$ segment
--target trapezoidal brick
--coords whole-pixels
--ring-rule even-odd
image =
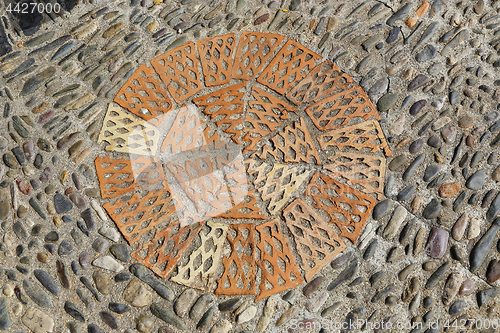
[[[236,46],[236,39],[234,33],[227,34],[211,38],[204,39],[197,42],[198,50],[204,76],[205,86],[209,87],[230,83],[233,64],[233,52]]]
[[[365,193],[372,193],[376,194],[378,199],[382,198],[384,194],[384,182],[386,166],[386,160],[384,156],[374,155],[340,152],[328,157],[331,163],[323,166],[332,173],[330,176],[355,188]]]
[[[247,82],[243,82],[194,99],[192,100],[198,107],[202,108],[204,113],[211,117],[211,118],[224,133],[231,137],[234,142],[239,143],[242,129],[242,124],[244,112],[244,102],[242,99],[245,93],[244,90]]]
[[[257,79],[258,82],[272,89],[281,94],[285,94],[288,89],[292,87],[309,73],[315,66],[316,61],[320,60],[322,56],[320,56],[296,42],[292,40],[288,40],[278,54],[264,70],[262,74]]]
[[[166,92],[161,86],[161,80],[154,78],[155,71],[145,65],[141,65],[121,88],[113,100],[124,108],[152,124],[156,126],[162,123],[163,114],[172,109],[172,103]]]
[[[220,263],[222,248],[226,238],[228,225],[208,221],[205,225],[209,227],[209,231],[202,230],[198,233],[201,241],[201,245],[191,253],[186,264],[178,267],[178,271],[176,275],[171,278],[172,281],[186,286],[207,291],[211,291],[213,287],[215,278],[215,274]]]
[[[313,142],[310,134],[305,124],[305,122],[302,118],[298,121],[286,126],[282,131],[278,132],[275,136],[270,139],[272,146],[268,144],[264,145],[261,152],[256,152],[251,156],[256,156],[262,159],[266,159],[270,155],[277,161],[281,161],[293,163],[311,163],[318,164],[320,163],[320,159]]]
[[[257,247],[260,253],[256,262],[261,271],[260,294],[256,296],[255,301],[256,301],[300,285],[303,281],[301,274],[287,240],[283,234],[281,229],[279,220],[272,220],[263,224],[256,226],[260,238]]]
[[[371,213],[373,208],[376,203],[375,199],[347,185],[341,183],[329,176],[315,173],[312,178],[306,190],[306,195],[312,198],[314,208],[322,210],[328,214],[332,220],[328,221],[337,225],[341,231],[340,235],[347,238],[354,243],[355,243],[359,235]]]
[[[126,240],[131,245],[140,240],[141,236],[154,229],[159,225],[170,218],[176,211],[176,206],[168,189],[168,185],[164,181],[164,190],[149,191],[146,195],[142,196],[138,193],[133,194],[131,198],[127,200],[123,199],[119,199],[114,203],[105,203],[103,206],[111,217]],[[178,209],[181,205],[178,201],[177,207]]]
[[[199,149],[208,144],[203,131],[203,124],[194,105],[187,106],[184,104],[178,111],[176,116],[163,142],[160,150],[164,153],[173,154]]]
[[[386,156],[392,156],[392,154],[378,121],[374,120],[370,120],[357,124],[344,127],[324,133],[318,136],[318,140],[321,148],[324,150],[331,148],[335,151],[365,153],[375,153],[380,150],[383,150]]]
[[[227,240],[231,249],[230,255],[222,257],[222,263],[224,270],[222,277],[217,282],[218,286],[214,293],[221,295],[254,295],[256,291],[255,247],[255,225],[252,223],[244,224],[230,224],[227,234]]]
[[[101,131],[98,138],[98,143],[107,143],[106,150],[132,154],[145,155],[152,156],[156,154],[159,137],[159,133],[158,129],[147,121],[137,117],[124,109],[115,103],[110,103],[104,119]]]
[[[255,144],[267,135],[272,133],[279,126],[283,123],[283,120],[289,119],[288,112],[296,111],[295,107],[287,103],[267,92],[259,88],[254,86],[251,91],[251,96],[254,100],[249,100],[244,120],[244,130],[245,134],[242,141],[249,141],[252,143],[244,148],[244,152],[255,150]]]
[[[342,240],[331,227],[323,218],[301,199],[295,199],[284,211],[284,216],[286,223],[294,238],[297,251],[301,259],[301,268],[305,273],[304,277],[307,282],[311,280],[324,266],[328,264],[347,247]]]
[[[157,230],[154,236],[150,241],[139,244],[138,248],[130,255],[141,262],[159,276],[166,279],[170,274],[191,244],[194,238],[198,233],[203,224],[195,224],[182,227],[178,221],[172,221],[167,227],[162,230]]]
[[[275,53],[278,47],[285,37],[277,34],[252,32],[244,31],[241,34],[234,61],[232,77],[238,79],[251,80],[259,74],[267,62]]]
[[[196,208],[196,212],[193,212],[203,220],[218,216],[228,210],[232,207],[231,198],[221,170],[216,168],[210,157],[203,157],[178,163],[172,162],[166,164],[167,168],[173,175],[178,184],[183,191]]]
[[[253,183],[261,195],[262,200],[265,202],[269,201],[267,206],[270,213],[273,215],[277,214],[285,205],[296,192],[299,187],[303,184],[312,172],[311,170],[305,170],[301,171],[296,167],[290,165],[280,164],[276,163],[272,166],[264,162],[258,166],[256,160],[249,160],[248,174],[255,176]]]
[[[353,81],[349,75],[341,71],[333,62],[326,60],[317,66],[293,88],[285,96],[291,101],[297,105],[317,101],[323,98],[331,95],[335,92],[348,87]]]
[[[198,71],[198,60],[194,43],[189,41],[151,60],[151,64],[160,77],[175,101],[181,103],[195,94],[202,89],[200,78]]]
[[[317,128],[322,131],[330,130],[347,125],[355,118],[361,118],[366,121],[372,117],[380,121],[380,116],[368,97],[364,92],[361,87],[357,86],[338,92],[309,106],[305,110],[310,117]]]
[[[155,185],[161,185],[165,179],[163,168],[161,164],[156,158],[140,156],[132,160],[123,158],[114,159],[109,156],[103,157],[98,156],[95,160],[95,164],[102,198],[111,198],[134,191],[134,190]]]
[[[227,184],[231,200],[232,206],[227,212],[219,214],[218,217],[224,218],[245,219],[266,219],[266,215],[259,209],[257,200],[255,196],[253,187],[249,182],[243,157],[241,154],[234,155],[230,152],[228,154],[228,158],[224,159],[221,155],[216,157],[216,163],[218,168],[222,169],[224,175],[224,179]]]

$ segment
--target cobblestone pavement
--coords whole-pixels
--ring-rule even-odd
[[[65,2],[58,13],[49,12],[46,0],[38,2],[43,10],[23,15],[7,0],[1,9],[0,47],[1,99],[0,168],[0,331],[45,333],[114,332],[496,332],[499,324],[500,231],[500,152],[500,0],[371,1],[264,0],[180,1],[143,0],[105,1]]]

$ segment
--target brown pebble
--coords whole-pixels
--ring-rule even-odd
[[[439,189],[439,194],[440,196],[445,198],[453,196],[459,192],[461,188],[461,187],[460,183],[456,182],[451,182],[453,183],[449,183],[441,185]]]
[[[475,138],[473,136],[469,135],[468,135],[466,139],[466,145],[470,147],[472,147],[473,146],[475,142]]]
[[[261,24],[268,20],[270,16],[270,15],[271,14],[267,13],[265,14],[264,14],[259,17],[254,21],[254,25],[256,26]]]
[[[310,295],[319,288],[322,283],[324,279],[324,277],[322,276],[318,276],[312,280],[303,288],[303,292],[304,296],[308,297]]]
[[[73,187],[70,187],[65,190],[65,194],[67,195],[71,194],[74,190]]]
[[[493,259],[488,266],[486,274],[487,282],[491,284],[497,281],[500,277],[500,263],[497,259]]]
[[[473,118],[467,114],[460,119],[458,123],[459,127],[464,128],[468,128],[472,126],[473,124]]]
[[[39,262],[46,263],[49,261],[49,257],[48,254],[42,253],[38,253],[37,255],[37,259]]]

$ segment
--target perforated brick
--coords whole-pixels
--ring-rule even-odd
[[[266,159],[268,155],[272,156],[275,160],[294,163],[311,163],[318,164],[320,163],[320,159],[308,130],[303,119],[298,120],[300,121],[287,126],[270,139],[272,145],[267,144],[262,147],[262,153],[258,151],[251,156],[256,156],[262,159]]]
[[[319,100],[349,86],[353,81],[351,77],[345,73],[342,72],[333,62],[326,60],[317,66],[293,88],[285,96],[291,101],[297,105],[304,103],[308,103]]]
[[[194,238],[200,231],[202,224],[194,224],[183,227],[176,221],[172,221],[165,229],[156,231],[153,238],[149,241],[139,245],[135,251],[131,253],[132,257],[141,262],[159,276],[166,279],[170,274],[191,244]]]
[[[267,135],[272,133],[279,126],[283,123],[283,120],[289,119],[288,112],[292,111],[296,111],[296,108],[267,92],[255,86],[252,89],[251,94],[252,100],[248,100],[248,106],[244,120],[244,130],[245,134],[243,138],[244,141],[249,141],[252,143],[244,148],[244,152],[256,149],[254,145]]]
[[[163,190],[149,191],[146,195],[142,196],[138,193],[133,194],[130,199],[119,199],[113,203],[105,203],[103,206],[111,217],[126,240],[131,245],[139,241],[142,235],[152,230],[156,229],[157,226],[166,221],[175,213],[176,207],[169,191],[168,185],[164,181]],[[181,203],[176,203],[178,209]]]
[[[255,196],[253,187],[250,183],[247,176],[245,164],[242,155],[240,154],[235,155],[231,153],[228,153],[228,158],[225,159],[221,156],[217,156],[216,161],[218,168],[222,169],[224,174],[224,180],[226,181],[228,188],[232,206],[227,212],[221,214],[217,217],[239,219],[265,219],[266,215],[262,212],[258,206],[258,202]]]
[[[319,101],[306,108],[306,112],[310,117],[318,129],[322,131],[326,131],[347,125],[355,118],[359,118],[366,120],[372,118],[380,120],[380,116],[367,96],[360,87],[356,86],[350,89],[341,91],[329,97]]]
[[[160,150],[165,153],[175,154],[192,150],[199,149],[207,144],[203,130],[202,122],[194,105],[187,106],[184,104],[179,110],[163,142]]]
[[[197,98],[193,99],[193,101],[198,107],[202,108],[204,113],[210,116],[220,129],[231,137],[235,143],[239,143],[241,133],[244,108],[244,103],[242,99],[245,93],[245,89],[246,83],[245,82],[231,86]]]
[[[159,132],[157,128],[146,121],[130,113],[115,103],[110,103],[104,119],[101,131],[98,138],[98,143],[107,143],[106,150],[133,154],[146,155],[151,156],[156,154],[157,146],[159,138]]]
[[[211,38],[204,39],[197,42],[198,50],[204,76],[205,84],[207,87],[225,84],[230,82],[233,63],[233,52],[236,46],[236,39],[234,33],[227,34]]]
[[[306,76],[315,66],[316,61],[322,58],[320,56],[296,42],[292,40],[288,40],[278,54],[264,70],[257,80],[259,83],[263,84],[281,94],[283,94],[296,83]]]
[[[200,81],[200,75],[198,72],[198,59],[196,55],[195,44],[192,42],[187,42],[170,51],[167,52],[151,60],[151,64],[158,74],[166,86],[172,97],[178,104],[192,96],[202,89]]]
[[[261,272],[260,294],[256,296],[255,301],[259,300],[302,284],[303,280],[300,272],[287,240],[283,234],[278,220],[272,220],[255,227],[259,234],[259,240],[257,244],[260,253],[257,260],[257,264]]]
[[[263,201],[265,202],[269,200],[268,209],[272,216],[278,213],[296,192],[297,190],[309,176],[313,172],[310,170],[305,170],[299,171],[298,167],[276,163],[272,166],[264,162],[257,166],[257,162],[253,160],[249,161],[248,173],[256,178],[253,183],[261,195]]]
[[[332,163],[324,166],[324,168],[332,172],[331,176],[338,180],[347,184],[365,193],[375,193],[380,200],[383,197],[385,172],[386,168],[386,160],[384,157],[376,155],[349,153],[341,152],[328,157]]]
[[[224,270],[222,277],[217,282],[218,286],[214,293],[221,295],[254,295],[256,291],[255,247],[255,225],[252,223],[234,224],[230,225],[227,234],[227,240],[231,249],[230,255],[222,257],[222,263]]]
[[[109,156],[102,157],[98,156],[95,160],[95,164],[102,198],[113,198],[120,195],[128,193],[135,190],[153,185],[161,185],[165,179],[163,168],[161,164],[156,158],[140,156],[133,160],[122,158],[114,159]]]
[[[306,190],[306,195],[313,199],[313,207],[325,211],[332,219],[328,222],[335,223],[341,231],[340,235],[347,238],[355,243],[369,216],[376,202],[376,200],[365,194],[335,180],[331,177],[317,173],[315,173]]]
[[[278,47],[285,37],[277,34],[252,32],[244,31],[241,34],[234,62],[232,77],[237,79],[250,80],[257,76],[261,71],[267,62],[275,53]]]
[[[156,126],[162,123],[163,114],[172,109],[172,103],[165,90],[162,88],[160,80],[155,78],[154,74],[156,74],[154,70],[142,64],[121,88],[115,97],[114,101],[131,112],[152,124]]]
[[[335,151],[366,153],[374,153],[380,150],[384,151],[386,156],[393,156],[388,146],[387,142],[378,122],[374,120],[370,120],[358,124],[349,126],[326,132],[318,136],[318,140],[321,147],[324,150],[331,148]]]
[[[284,217],[287,225],[294,237],[296,245],[296,249],[301,259],[301,267],[305,274],[304,276],[306,281],[310,281],[324,266],[328,264],[347,247],[342,240],[331,227],[323,218],[301,199],[295,199],[284,211]]]
[[[190,254],[188,261],[185,265],[179,266],[177,275],[172,277],[171,280],[177,283],[190,287],[207,291],[212,291],[215,278],[215,273],[221,261],[221,251],[226,237],[228,225],[209,221],[205,224],[210,228],[208,232],[202,229],[199,233],[201,245]]]

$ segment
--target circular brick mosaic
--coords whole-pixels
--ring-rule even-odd
[[[233,33],[182,44],[153,59],[149,65],[141,65],[120,89],[108,107],[98,141],[105,144],[106,151],[95,160],[102,198],[108,200],[103,206],[133,250],[132,256],[161,277],[183,285],[223,295],[256,295],[256,301],[310,281],[349,245],[356,242],[378,198],[382,197],[387,156],[392,156],[378,121],[380,117],[362,88],[334,64],[293,40],[277,34],[244,31],[238,36]]]

